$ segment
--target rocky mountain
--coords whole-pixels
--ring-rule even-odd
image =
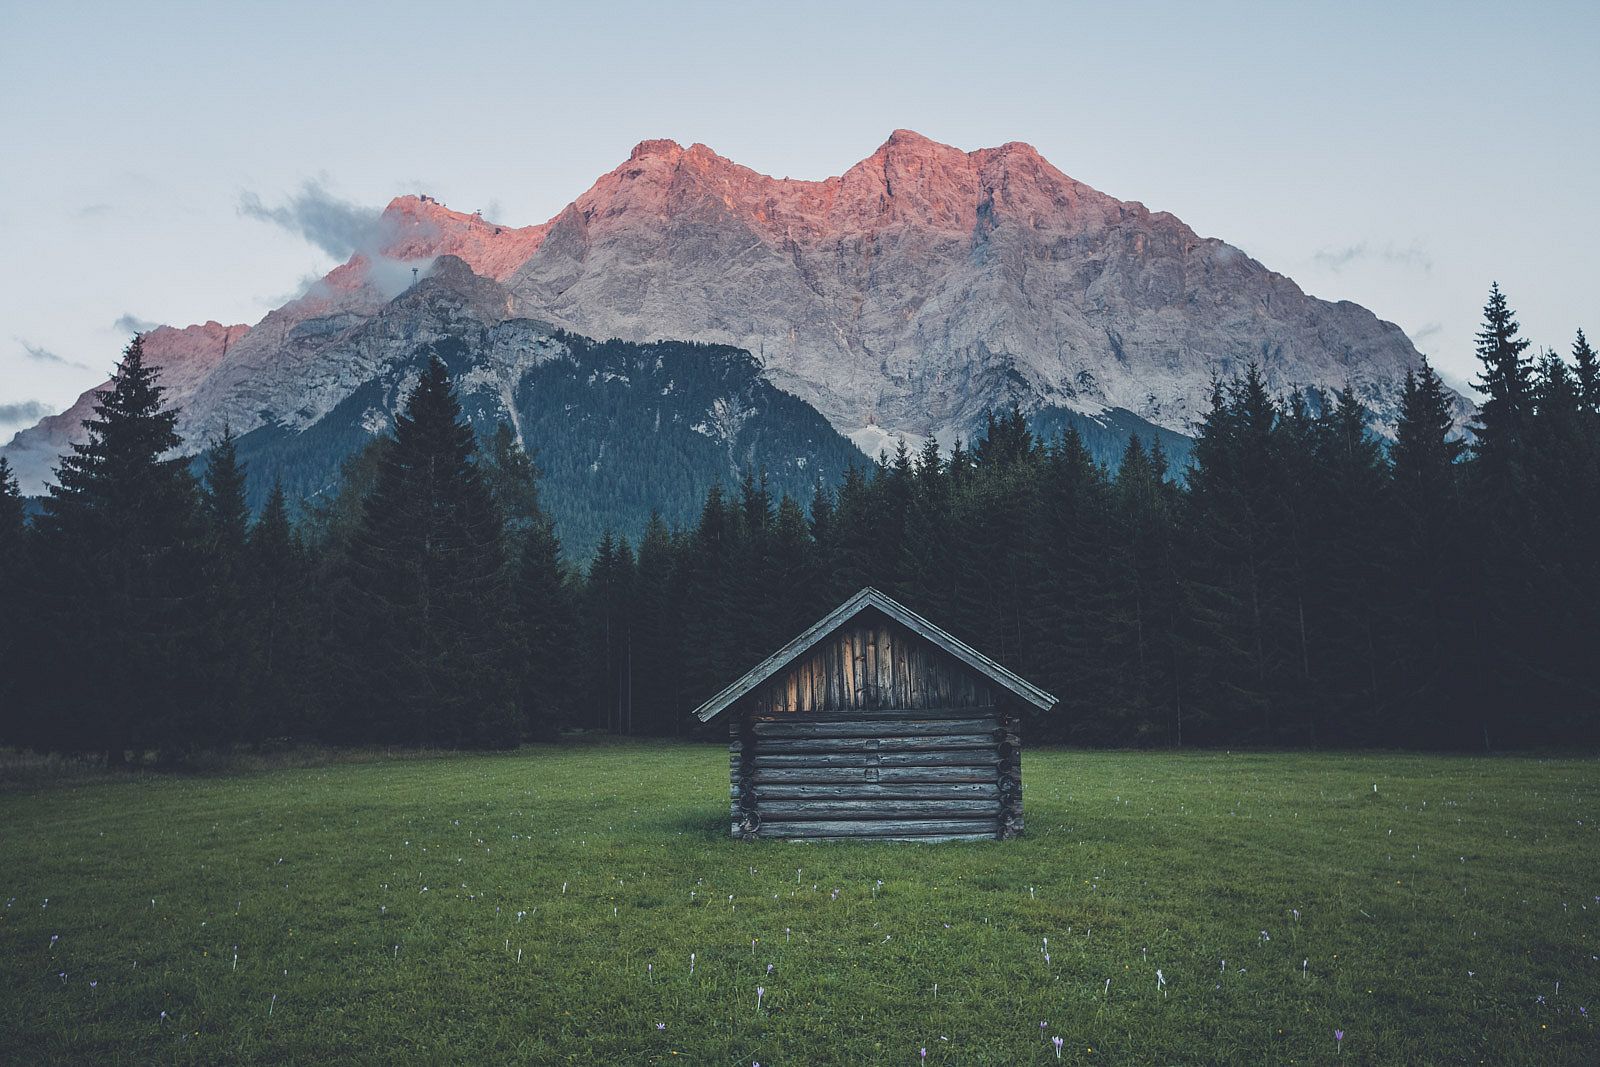
[[[382,214],[381,241],[254,326],[163,328],[147,336],[147,356],[165,367],[186,440],[203,443],[227,426],[244,435],[258,430],[307,454],[337,409],[344,420],[360,396],[370,398],[356,424],[376,433],[392,412],[396,374],[421,350],[460,338],[468,345],[461,369],[511,415],[532,369],[550,362],[557,331],[636,342],[699,341],[750,352],[763,380],[806,403],[870,454],[895,438],[968,436],[988,409],[1020,404],[1041,426],[1080,425],[1111,455],[1129,431],[1164,434],[1176,452],[1206,408],[1211,381],[1257,361],[1273,389],[1354,387],[1380,433],[1391,429],[1400,380],[1421,358],[1400,329],[1352,303],[1320,301],[1223,241],[1199,236],[1176,217],[1098,192],[1061,173],[1025,143],[967,152],[898,130],[876,152],[838,177],[811,181],[763,176],[701,146],[649,140],[548,223],[517,229],[451,210],[426,196],[397,197]],[[36,492],[88,405],[88,394],[70,411],[22,432],[6,449],[28,490]]]
[[[150,361],[162,367],[162,378],[170,404],[186,405],[200,383],[218,366],[234,345],[251,331],[248,325],[225,326],[213,321],[180,329],[161,326],[144,335],[145,350]],[[51,478],[61,456],[69,452],[72,444],[84,439],[82,423],[91,416],[97,392],[110,386],[108,381],[82,394],[66,411],[46,417],[34,426],[17,432],[9,444],[0,450],[10,461],[25,495],[42,493],[44,483]]]
[[[843,433],[871,438],[872,428],[947,436],[970,429],[985,409],[1016,401],[1029,411],[1057,407],[1094,415],[1120,410],[1174,431],[1188,432],[1206,408],[1210,381],[1258,360],[1272,388],[1353,386],[1384,429],[1392,419],[1398,383],[1420,357],[1402,331],[1355,304],[1320,301],[1221,240],[1200,237],[1174,216],[1107,196],[1064,175],[1025,143],[967,152],[898,130],[876,152],[837,178],[811,182],[770,178],[728,161],[704,146],[649,141],[548,224],[533,255],[504,280],[519,306],[587,334],[638,339],[667,336],[713,340],[758,352],[769,378],[820,409]]]
[[[310,372],[304,404],[260,422],[237,441],[252,506],[260,506],[274,479],[281,479],[290,497],[317,503],[337,486],[343,462],[393,427],[394,414],[430,357],[440,357],[451,372],[466,417],[485,439],[503,422],[511,426],[543,472],[542,495],[568,547],[581,559],[607,530],[636,539],[652,508],[672,524],[692,525],[707,490],[717,482],[731,489],[744,473],[765,472],[774,498],[785,492],[808,501],[817,480],[832,483],[861,455],[817,411],[764,379],[755,360],[743,350],[691,342],[596,342],[527,318],[505,316],[501,291],[455,256],[441,256],[426,277],[368,317],[348,321],[345,313],[304,321],[297,336],[305,348],[284,342],[280,351],[316,355],[300,365],[351,367],[356,387],[338,390]]]

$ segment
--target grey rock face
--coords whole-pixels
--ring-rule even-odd
[[[1317,300],[1227,243],[1200,237],[1174,216],[1111,198],[1062,174],[1024,144],[966,153],[899,130],[877,152],[838,178],[812,182],[771,179],[696,147],[649,141],[552,222],[541,247],[505,281],[519,307],[593,336],[696,338],[744,347],[759,355],[770,378],[814,405],[846,434],[871,424],[921,435],[968,431],[985,408],[1062,406],[1089,413],[1123,408],[1168,429],[1189,433],[1206,408],[1212,376],[1228,377],[1256,360],[1273,389],[1351,386],[1374,413],[1379,432],[1389,429],[1401,379],[1421,358],[1402,331],[1353,303]]]

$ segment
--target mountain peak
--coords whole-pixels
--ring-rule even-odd
[[[635,161],[646,157],[659,156],[674,157],[680,155],[684,152],[683,146],[674,140],[667,138],[641,140],[631,151],[629,161]]]
[[[933,140],[913,130],[903,128],[899,128],[892,131],[881,147],[902,146],[926,146],[949,147]]]

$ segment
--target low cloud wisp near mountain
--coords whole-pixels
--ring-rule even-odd
[[[1312,261],[1320,267],[1336,273],[1349,266],[1364,262],[1376,262],[1393,266],[1417,269],[1424,273],[1432,273],[1433,263],[1431,256],[1416,243],[1402,249],[1392,245],[1375,246],[1365,241],[1336,248],[1324,248],[1313,254]]]
[[[257,193],[248,190],[240,195],[239,210],[241,215],[274,224],[288,232],[302,238],[335,259],[342,260],[357,252],[370,253],[381,247],[385,238],[381,211],[338,198],[317,181],[307,180],[298,192],[276,207],[268,207]]]
[[[140,318],[130,313],[124,313],[114,322],[113,327],[117,332],[127,334],[141,334],[157,328],[159,323]]]
[[[238,210],[241,215],[273,224],[305,241],[334,259],[342,261],[359,254],[370,262],[368,281],[389,296],[397,295],[413,280],[412,267],[426,271],[433,260],[399,260],[385,254],[384,250],[397,235],[394,226],[381,210],[360,205],[334,195],[319,181],[307,180],[298,191],[276,206],[268,206],[256,192],[246,191],[240,195]],[[314,283],[302,289],[302,295],[317,290]]]
[[[53,413],[53,409],[41,402],[29,400],[9,403],[0,402],[0,426],[31,424]]]
[[[21,337],[16,337],[16,342],[21,346],[23,353],[27,358],[36,362],[87,370],[88,366],[80,362],[68,359],[42,346],[36,345]]]

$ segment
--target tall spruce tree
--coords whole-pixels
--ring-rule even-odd
[[[1486,397],[1478,411],[1477,450],[1479,457],[1495,464],[1511,463],[1523,440],[1528,421],[1533,413],[1533,364],[1526,352],[1531,343],[1520,335],[1520,327],[1506,297],[1495,283],[1484,309],[1484,321],[1476,337],[1476,353],[1482,367],[1476,382]]]
[[[787,493],[779,501],[772,532],[769,557],[773,573],[770,585],[772,600],[770,607],[774,647],[793,638],[829,609],[815,602],[815,590],[819,569],[805,514],[800,504]]]
[[[1522,578],[1538,567],[1536,518],[1531,507],[1528,464],[1529,428],[1535,414],[1533,364],[1514,314],[1498,285],[1493,286],[1484,311],[1484,322],[1477,335],[1476,354],[1483,367],[1477,381],[1485,396],[1478,413],[1470,479],[1473,564],[1483,575],[1475,621],[1473,662],[1483,682],[1475,692],[1482,711],[1480,721],[1486,747],[1497,743],[1489,728],[1507,702],[1527,698],[1530,616],[1539,610]]]
[[[304,546],[291,521],[282,481],[275,480],[261,513],[247,539],[243,580],[248,633],[251,639],[245,671],[242,734],[257,742],[275,739],[302,741],[320,736],[323,731],[311,684],[313,636],[309,600],[310,563]]]
[[[617,733],[632,733],[634,724],[633,694],[634,690],[635,556],[626,538],[614,538],[607,530],[590,565],[585,591],[589,618],[590,646],[594,668],[593,692],[597,727]]]
[[[201,488],[201,507],[204,525],[201,563],[205,588],[202,639],[205,651],[195,670],[203,674],[205,712],[202,731],[193,739],[200,745],[213,746],[248,740],[245,681],[255,636],[247,622],[247,603],[251,593],[246,559],[249,519],[246,497],[246,474],[238,459],[235,435],[226,427],[222,436],[207,452]]]
[[[730,625],[732,597],[729,587],[729,570],[735,546],[735,530],[720,485],[713,485],[707,492],[698,521],[685,546],[682,559],[684,597],[681,602],[682,642],[681,666],[684,704],[694,707],[728,682],[736,658]]]
[[[344,609],[344,639],[350,668],[348,702],[354,714],[353,733],[365,739],[446,746],[499,747],[515,744],[520,733],[515,697],[517,674],[505,561],[503,519],[476,464],[474,436],[461,411],[444,364],[435,356],[427,364],[396,420],[395,440],[381,452],[375,485],[363,503],[362,521],[349,547],[350,597]]]
[[[1400,580],[1392,582],[1395,616],[1394,688],[1401,743],[1469,747],[1477,743],[1482,726],[1469,712],[1473,705],[1465,688],[1469,672],[1463,654],[1471,634],[1465,627],[1469,611],[1463,577],[1467,572],[1467,542],[1463,535],[1462,473],[1459,463],[1467,447],[1457,432],[1444,385],[1425,357],[1419,369],[1406,375],[1392,449],[1395,574]]]
[[[0,744],[15,744],[22,740],[18,716],[21,706],[21,678],[25,672],[19,643],[24,617],[31,612],[25,602],[23,579],[27,572],[26,549],[27,532],[24,505],[17,480],[6,458],[0,455],[0,603],[6,606],[0,610]]]
[[[480,456],[480,469],[491,494],[505,519],[508,531],[515,539],[546,520],[541,506],[538,481],[541,474],[533,458],[524,449],[510,426],[501,421]]]
[[[683,727],[680,667],[680,637],[676,608],[676,553],[671,533],[658,511],[652,511],[639,543],[635,583],[634,674],[640,683],[633,692],[637,731],[660,736],[680,733]]]
[[[1278,738],[1284,725],[1278,714],[1285,663],[1293,664],[1297,649],[1298,619],[1286,608],[1282,500],[1273,436],[1280,409],[1267,392],[1258,368],[1252,363],[1244,378],[1225,389],[1219,382],[1192,453],[1186,523],[1189,566],[1184,582],[1185,657],[1192,666],[1195,698],[1190,704],[1189,731],[1196,739],[1251,738],[1264,743]]]
[[[1178,597],[1174,555],[1175,487],[1167,480],[1166,461],[1157,437],[1148,452],[1138,435],[1132,435],[1119,464],[1113,490],[1111,578],[1115,585],[1110,612],[1114,627],[1112,640],[1122,668],[1119,697],[1134,743],[1183,745],[1183,704],[1177,642]]]
[[[1600,415],[1600,359],[1588,341],[1583,330],[1578,329],[1572,348],[1574,369],[1582,405],[1590,415]]]
[[[1392,536],[1388,529],[1390,473],[1380,444],[1367,432],[1367,414],[1347,385],[1318,422],[1314,472],[1297,494],[1316,499],[1318,516],[1310,546],[1309,596],[1318,624],[1312,648],[1311,693],[1307,694],[1308,742],[1397,743],[1388,684],[1394,634],[1389,606]]]
[[[1599,737],[1592,710],[1600,701],[1600,671],[1596,671],[1592,647],[1595,633],[1600,633],[1600,569],[1594,547],[1600,543],[1600,435],[1596,434],[1596,418],[1586,409],[1579,381],[1557,352],[1545,350],[1537,360],[1534,393],[1535,416],[1529,428],[1526,454],[1527,494],[1536,545],[1520,578],[1526,592],[1524,666],[1542,699],[1518,720],[1527,741],[1548,742]]]
[[[995,479],[1002,494],[1018,502],[996,508],[1023,537],[997,574],[1008,615],[1015,615],[1015,639],[1007,641],[1009,625],[997,635],[1013,661],[1059,696],[1061,702],[1045,717],[1037,718],[1034,732],[1043,739],[1129,743],[1138,733],[1123,684],[1137,651],[1112,602],[1124,573],[1115,563],[1109,484],[1105,470],[1095,465],[1077,430],[1069,426],[1046,452],[1030,460],[1031,449],[1014,445],[1001,451],[1011,459],[998,469],[985,463],[979,476]],[[1038,486],[1032,493],[1016,481],[1019,477]]]
[[[577,724],[579,693],[579,617],[575,592],[563,563],[561,545],[552,522],[542,518],[524,533],[514,583],[522,668],[519,673],[519,696],[525,734],[534,739],[552,739],[562,727]]]
[[[117,764],[131,751],[157,748],[166,759],[188,750],[200,729],[201,691],[193,661],[202,589],[197,555],[202,532],[195,486],[185,459],[171,455],[182,442],[175,431],[177,412],[166,407],[158,368],[146,362],[137,336],[126,349],[108,388],[97,393],[85,440],[63,458],[37,521],[40,547],[36,679],[54,713],[39,722],[35,744],[67,751],[98,751]],[[33,705],[36,716],[46,705],[42,699]]]
[[[930,436],[918,455],[900,550],[900,571],[903,576],[902,593],[909,605],[929,618],[948,618],[951,608],[950,578],[960,550],[954,538],[952,482],[935,440]]]

